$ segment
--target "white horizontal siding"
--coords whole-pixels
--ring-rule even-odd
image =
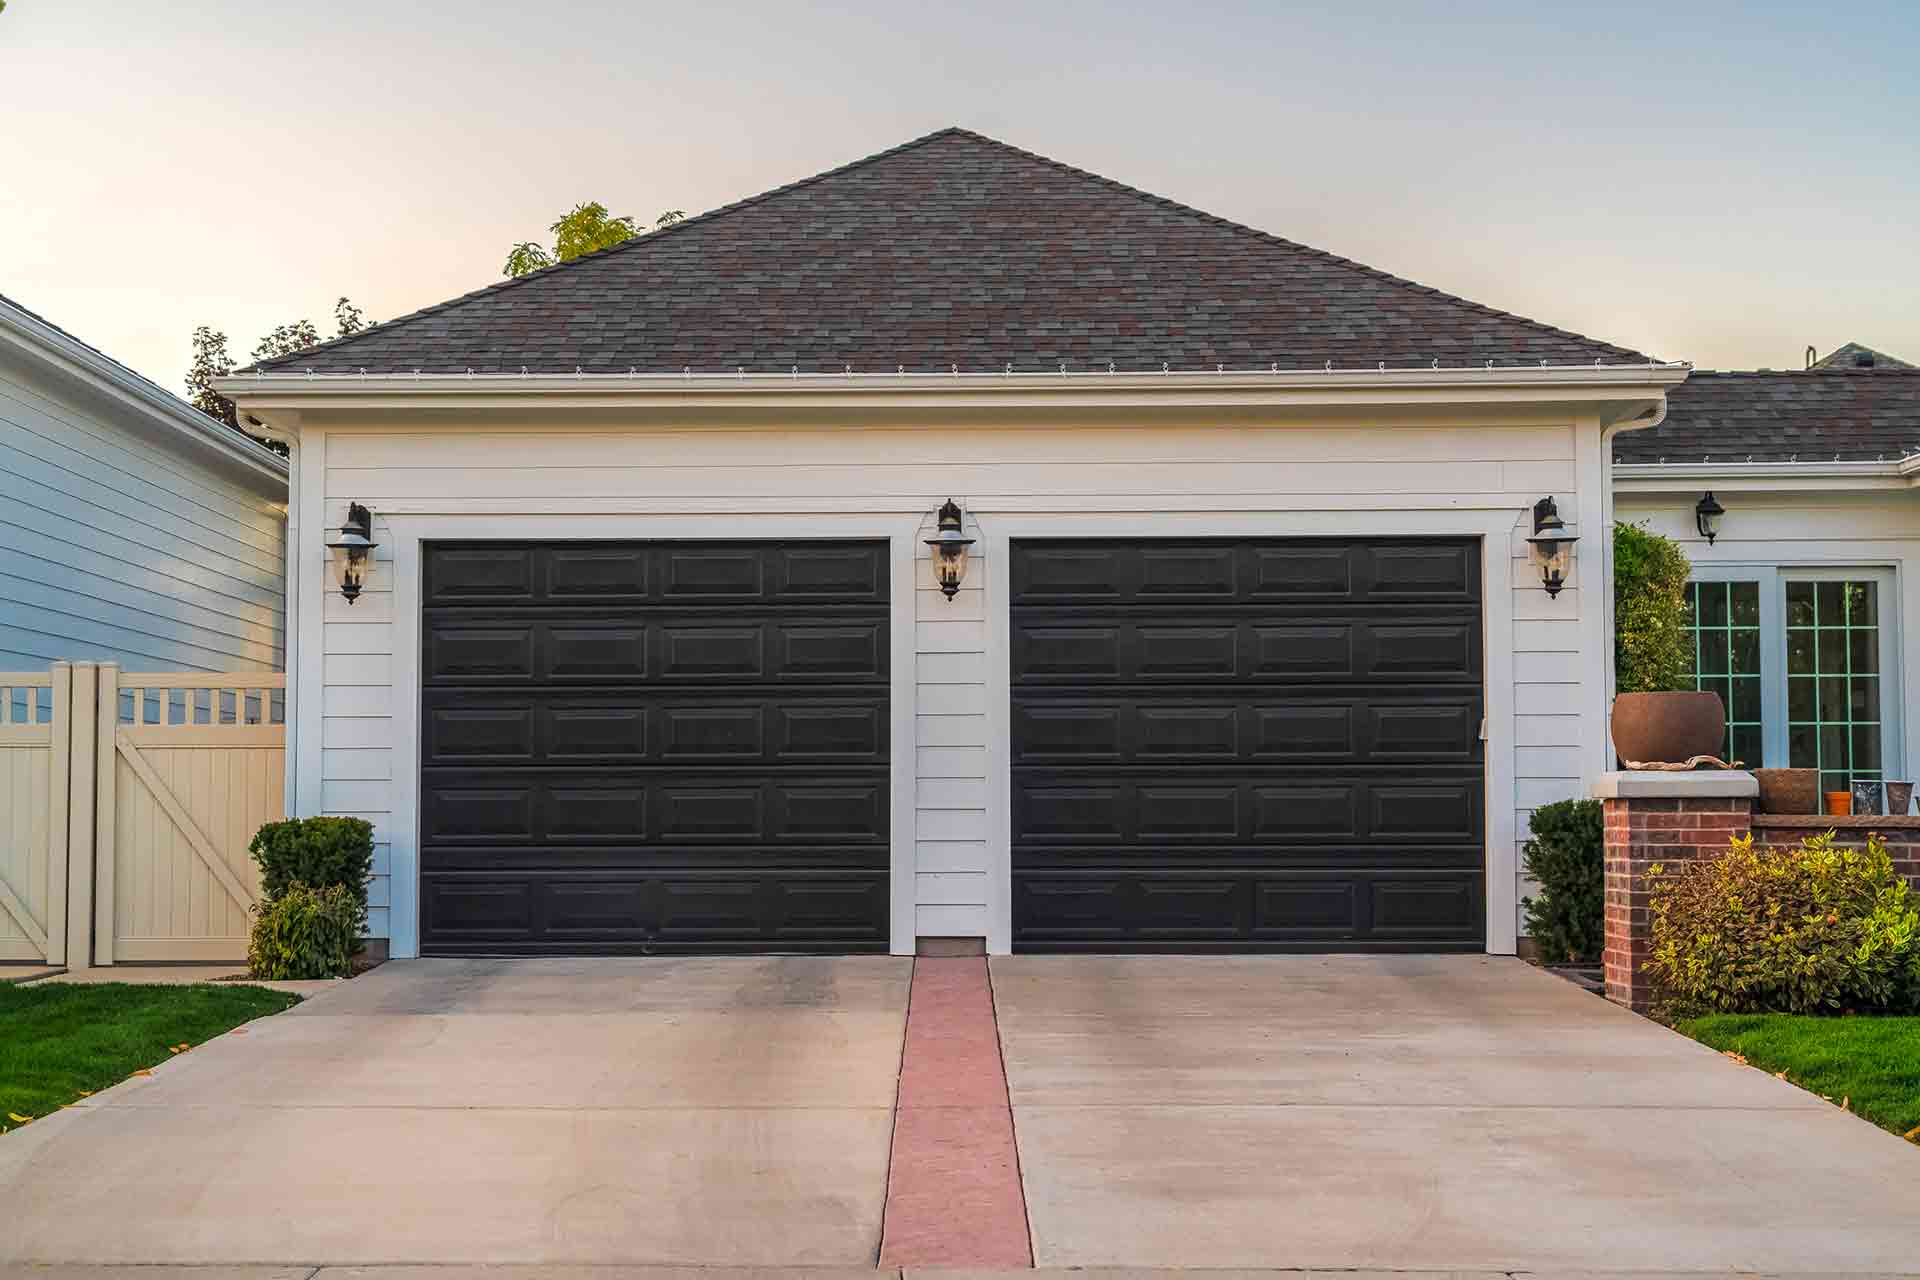
[[[778,431],[673,429],[384,429],[375,424],[327,431],[324,508],[311,523],[335,523],[350,498],[382,511],[490,513],[505,533],[516,511],[814,510],[930,513],[949,492],[975,512],[1139,512],[1139,534],[1153,535],[1155,512],[1292,512],[1366,509],[1511,512],[1513,700],[1516,716],[1514,810],[1577,791],[1589,709],[1581,672],[1579,557],[1566,590],[1549,600],[1526,557],[1525,511],[1543,494],[1555,494],[1563,517],[1578,524],[1575,430],[1569,422],[1526,422],[1509,413],[1484,422],[1456,409],[1437,408],[1429,425],[1138,428],[800,428]],[[989,827],[988,613],[998,567],[975,555],[964,587],[951,602],[937,591],[925,554],[918,554],[914,605],[915,927],[920,935],[983,936],[990,931],[994,842]],[[319,764],[326,807],[361,804],[383,818],[401,780],[391,778],[391,567],[383,561],[356,606],[328,592],[314,636],[324,651]]]
[[[128,671],[253,671],[281,669],[284,652],[282,494],[265,481],[254,490],[153,441],[128,409],[77,397],[56,386],[39,370],[11,363],[0,365],[0,613],[0,669],[40,669],[57,660],[117,661]]]

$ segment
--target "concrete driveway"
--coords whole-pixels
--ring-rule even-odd
[[[1485,957],[1000,958],[979,979],[979,1035],[962,1015],[967,962],[805,958],[397,962],[164,1064],[154,1073],[0,1139],[0,1275],[10,1262],[549,1264],[492,1280],[529,1280],[563,1262],[873,1269],[886,1233],[921,1213],[956,1252],[917,1262],[962,1262],[1007,1196],[1039,1267],[1221,1268],[1478,1273],[1659,1272],[1920,1272],[1920,1151],[1807,1095],[1515,961]],[[981,1156],[1009,1124],[1019,1159]],[[916,1034],[904,1038],[911,983]]]
[[[0,1140],[0,1262],[673,1262],[873,1266],[877,1255],[911,962],[891,958],[398,961],[183,1056],[135,1080]]]
[[[1319,956],[1224,958],[1017,958],[993,962],[994,989],[1037,1266],[1350,1268],[1371,1270],[1889,1272],[1920,1271],[1920,1151],[1783,1082],[1741,1065],[1520,962],[1501,958]]]

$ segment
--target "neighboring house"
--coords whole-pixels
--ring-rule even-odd
[[[18,304],[0,296],[0,553],[0,671],[43,671],[55,660],[113,661],[130,671],[278,671],[283,657],[286,461]]]
[[[1920,762],[1920,717],[1906,710],[1920,672],[1920,408],[1920,369],[1852,344],[1803,372],[1697,372],[1670,393],[1668,417],[1657,429],[1620,436],[1614,443],[1616,514],[1678,539],[1693,563],[1698,684],[1722,694],[1730,714],[1730,751],[1748,765],[1818,767],[1826,789],[1843,788],[1852,778],[1909,777]],[[1697,509],[1708,493],[1723,511],[1711,543],[1700,529]]]
[[[298,812],[369,815],[378,826],[377,928],[396,954],[913,949],[923,939],[962,939],[995,950],[1515,949],[1524,816],[1539,803],[1580,794],[1608,764],[1610,448],[1660,414],[1685,368],[1471,303],[956,129],[221,381],[253,424],[293,444],[290,785]],[[973,559],[952,598],[938,589],[925,541],[947,499],[963,506]],[[1527,541],[1546,498],[1584,538],[1556,595]],[[327,548],[355,503],[369,507],[377,551],[352,602]]]

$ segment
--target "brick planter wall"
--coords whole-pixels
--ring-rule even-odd
[[[1750,832],[1761,846],[1795,846],[1805,837],[1833,830],[1843,844],[1863,846],[1871,832],[1886,840],[1896,870],[1920,890],[1920,817],[1784,815],[1753,814],[1754,785],[1750,773],[1702,772],[1688,774],[1614,773],[1603,775],[1593,794],[1603,800],[1605,816],[1605,943],[1603,959],[1608,998],[1642,1013],[1650,1006],[1653,986],[1644,969],[1650,946],[1649,897],[1645,873],[1652,864],[1684,861],[1725,848],[1730,838]]]
[[[1650,946],[1649,894],[1645,874],[1652,864],[1691,860],[1700,854],[1725,848],[1731,837],[1749,830],[1752,800],[1744,796],[1605,796],[1605,946],[1603,956],[1607,996],[1641,1013],[1649,1007],[1652,986],[1643,969]]]

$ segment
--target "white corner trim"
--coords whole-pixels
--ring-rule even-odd
[[[1740,798],[1758,796],[1758,783],[1752,773],[1735,770],[1698,770],[1689,772],[1673,771],[1609,771],[1601,774],[1594,784],[1591,794],[1595,799],[1674,798]]]

